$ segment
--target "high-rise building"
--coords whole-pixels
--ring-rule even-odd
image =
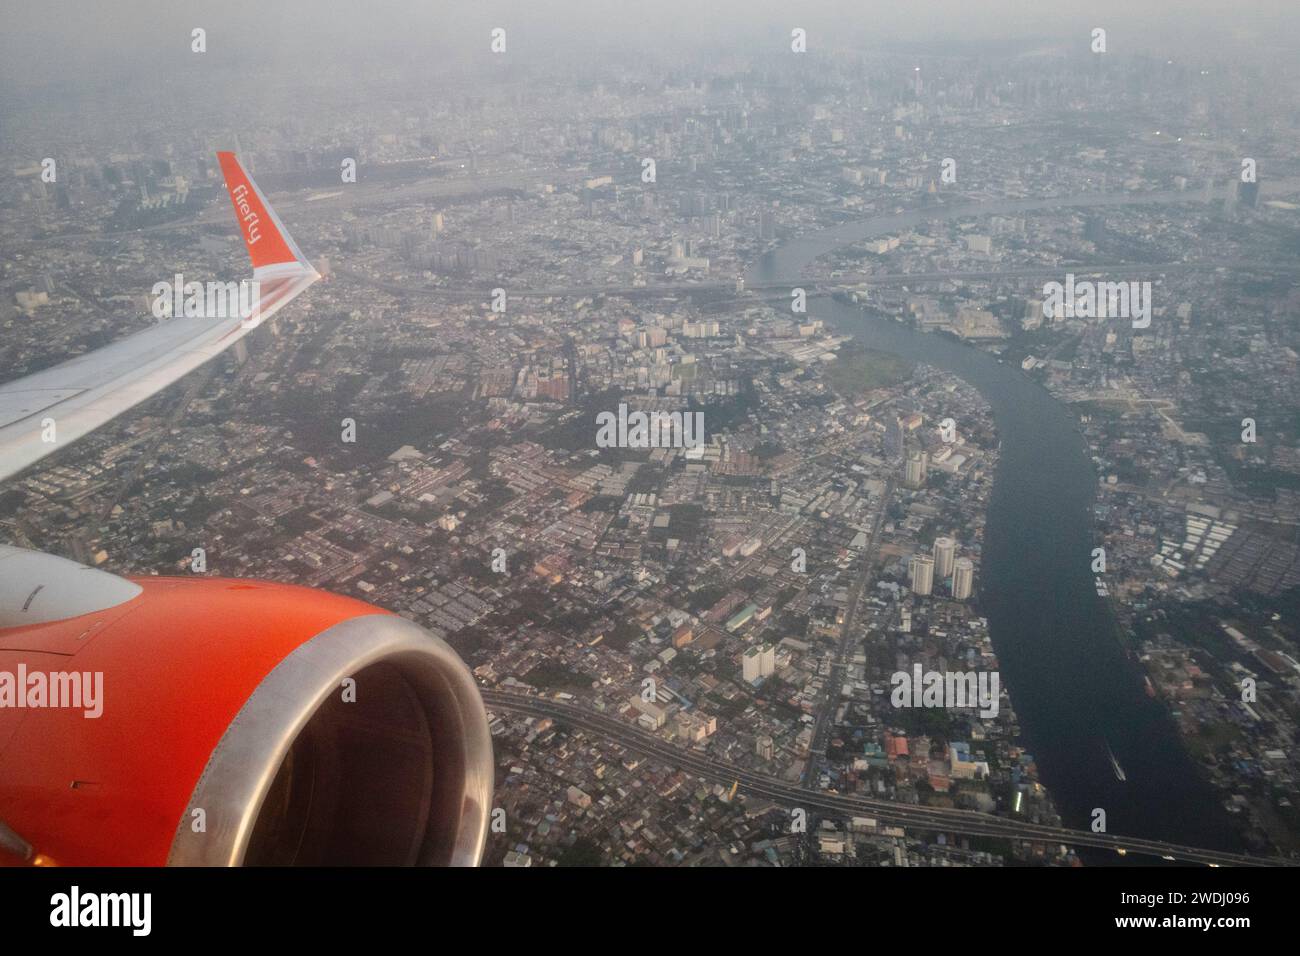
[[[775,647],[769,643],[748,647],[742,655],[742,669],[744,681],[753,682],[772,675],[775,669]]]
[[[890,456],[901,455],[904,449],[903,429],[899,417],[895,414],[887,417],[885,425],[885,433],[883,443],[885,453]]]
[[[908,572],[912,590],[917,595],[925,596],[932,594],[934,574],[934,560],[930,555],[913,555],[909,563]]]
[[[908,454],[905,469],[905,484],[911,488],[919,488],[925,486],[928,467],[928,454],[923,451],[915,451]]]
[[[756,743],[756,752],[758,756],[765,760],[772,760],[774,755],[774,741],[772,737],[764,735],[757,738]]]
[[[953,573],[953,566],[956,555],[957,542],[951,537],[944,536],[935,538],[933,549],[933,555],[935,566],[935,572],[938,579],[942,581],[950,577]]]
[[[971,595],[973,584],[973,562],[968,558],[963,557],[955,560],[953,566],[952,597],[957,600],[965,600]]]

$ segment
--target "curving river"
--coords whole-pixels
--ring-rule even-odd
[[[1139,669],[1126,658],[1109,608],[1096,594],[1090,564],[1095,541],[1092,514],[1098,479],[1073,412],[1020,370],[982,351],[825,298],[811,301],[808,312],[842,331],[852,331],[864,345],[947,370],[975,387],[990,404],[1001,441],[1001,455],[990,502],[977,585],[1001,668],[1028,747],[1068,827],[1090,827],[1093,807],[1106,809],[1108,831],[1181,844],[1242,852],[1243,847],[1227,811],[1184,748],[1163,705],[1145,695]],[[904,229],[928,219],[1012,214],[1060,207],[1203,201],[1187,193],[1151,193],[1139,197],[1102,195],[941,207],[837,226],[787,243],[766,254],[746,275],[747,283],[790,281],[792,286],[814,258],[847,243]],[[1108,742],[1128,778],[1118,781],[1107,752]]]

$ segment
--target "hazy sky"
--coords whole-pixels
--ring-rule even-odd
[[[343,4],[324,0],[60,0],[26,3],[0,0],[0,75],[7,98],[48,86],[68,91],[131,79],[166,83],[169,75],[190,68],[189,31],[198,25],[208,30],[209,66],[273,65],[288,76],[301,70],[340,71],[366,60],[421,62],[422,67],[469,59],[486,48],[489,28],[507,27],[510,51],[522,63],[548,57],[557,63],[618,48],[681,56],[780,42],[794,25],[808,29],[810,53],[823,43],[871,50],[901,42],[987,44],[991,52],[1004,53],[1020,44],[1085,43],[1089,28],[1106,26],[1111,51],[1165,54],[1178,50],[1269,55],[1300,44],[1300,2],[1289,0],[908,0],[899,3],[870,0],[565,0],[360,0]]]

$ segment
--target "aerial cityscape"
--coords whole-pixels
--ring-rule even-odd
[[[73,27],[16,10],[0,76],[0,460],[0,576],[42,552],[147,588],[152,577],[306,587],[391,612],[464,661],[491,738],[475,851],[437,858],[499,867],[1094,867],[1166,863],[1222,866],[1300,864],[1300,22],[1288,4],[1053,11],[1006,0],[997,23],[939,2],[937,22],[843,4],[627,15],[582,2],[562,14],[504,2],[450,13],[399,3],[345,22],[285,3],[282,27],[250,40],[238,27],[252,9],[143,3],[119,26],[102,10]],[[96,636],[101,603],[33,619],[45,580],[15,574],[0,590],[0,722],[0,770],[0,851],[73,863],[24,754],[84,746],[47,729],[15,668],[55,667],[159,614],[186,641],[185,602],[127,613]],[[61,364],[216,315],[240,332],[84,426]],[[298,863],[433,860],[438,796],[407,857],[357,850],[387,844],[349,817],[353,843],[304,843]],[[212,862],[174,833],[206,809],[196,773],[155,827],[160,862]],[[336,710],[383,690],[367,726],[397,721],[411,688],[367,660]],[[219,686],[224,636],[247,625],[215,603],[190,637]],[[292,862],[263,809],[297,792],[262,786],[246,862]],[[106,668],[102,713],[172,713]],[[427,713],[430,760],[382,807],[399,816],[438,764],[447,717]],[[235,725],[198,669],[186,705],[226,741]],[[77,621],[59,664],[19,639],[56,620]],[[185,710],[118,744],[143,751],[190,721]],[[289,780],[307,745],[276,738],[270,775]],[[194,756],[205,777],[223,766],[210,742]],[[48,800],[73,800],[87,770]],[[317,695],[296,726],[333,706]],[[151,368],[147,349],[121,375]]]

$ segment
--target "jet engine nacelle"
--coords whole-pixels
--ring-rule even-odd
[[[301,587],[259,581],[212,578],[122,578],[49,555],[0,546],[0,863],[49,862],[64,865],[475,865],[485,845],[495,775],[486,713],[471,673],[447,644],[409,621],[360,601]]]

